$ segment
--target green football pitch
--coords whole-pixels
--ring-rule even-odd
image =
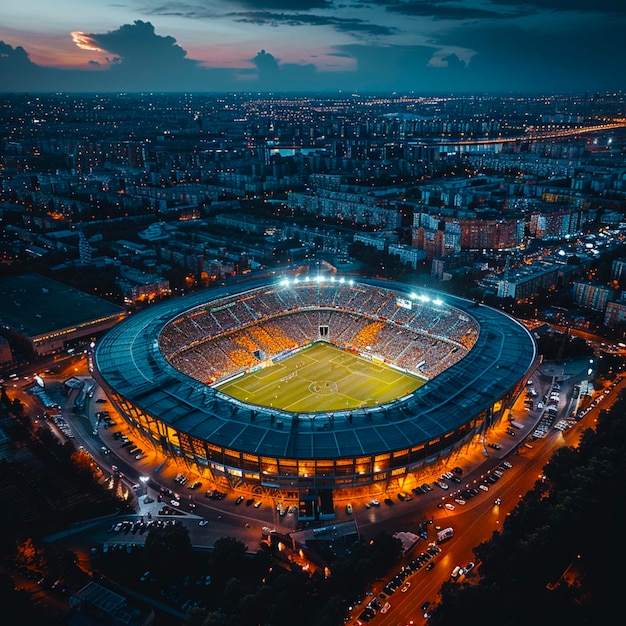
[[[229,381],[218,387],[220,391],[244,402],[294,412],[329,412],[373,406],[386,403],[411,392],[423,385],[426,381],[418,377],[403,373],[384,364],[375,363],[326,343],[316,343],[281,361]]]

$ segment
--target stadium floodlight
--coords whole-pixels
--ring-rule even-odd
[[[353,279],[349,279],[349,285],[352,286],[354,285],[354,281]]]
[[[150,479],[150,477],[146,475],[143,475],[138,478],[143,486],[143,489],[145,493],[146,496],[147,494],[147,486]]]
[[[287,278],[283,278],[280,283],[282,285],[280,286],[287,287],[289,284],[289,280]]]
[[[418,299],[418,297],[416,293],[415,292],[411,292],[409,295],[409,298],[413,300]]]
[[[432,301],[435,305],[442,305],[443,303],[443,301],[441,299],[437,298]]]

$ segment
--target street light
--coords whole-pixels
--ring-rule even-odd
[[[149,476],[143,475],[139,479],[144,488],[145,495],[147,495],[147,484],[149,480]]]

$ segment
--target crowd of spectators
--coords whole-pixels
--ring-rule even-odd
[[[179,370],[203,382],[211,383],[224,377],[255,366],[268,359],[273,359],[314,341],[324,339],[340,347],[378,358],[429,379],[435,376],[463,357],[474,345],[479,333],[478,323],[466,314],[448,305],[419,302],[401,303],[396,292],[377,288],[332,284],[304,283],[300,285],[266,287],[211,301],[174,319],[163,328],[159,340],[160,349],[167,360]]]

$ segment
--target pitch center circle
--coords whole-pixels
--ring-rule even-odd
[[[308,386],[310,392],[320,395],[329,395],[338,392],[338,387],[336,382],[332,381],[314,381]]]

